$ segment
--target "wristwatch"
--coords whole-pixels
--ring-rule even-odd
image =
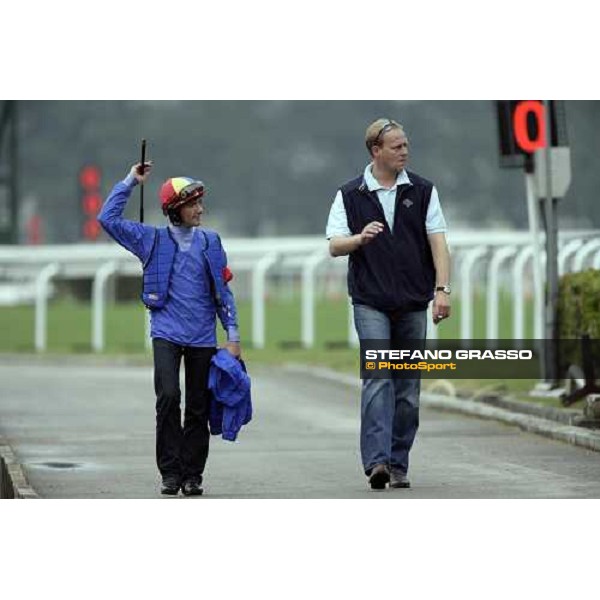
[[[435,289],[436,292],[440,291],[445,293],[446,294],[450,295],[451,293],[451,287],[448,285],[444,285],[442,286],[437,286]]]

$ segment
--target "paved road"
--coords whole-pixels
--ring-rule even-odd
[[[600,497],[600,458],[597,453],[533,435],[500,423],[426,409],[422,409],[422,424],[413,453],[411,476],[413,489],[373,492],[368,489],[358,461],[358,396],[354,389],[291,372],[258,370],[253,373],[254,420],[234,445],[213,437],[205,480],[206,498],[547,498]],[[154,400],[151,387],[151,370],[146,367],[130,367],[0,364],[0,433],[6,437],[20,459],[33,488],[44,498],[157,498],[159,481],[154,462]],[[180,497],[171,501],[202,501]]]

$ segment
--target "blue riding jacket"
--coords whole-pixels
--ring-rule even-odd
[[[250,422],[252,415],[251,388],[251,380],[242,361],[235,358],[226,349],[220,349],[212,356],[209,372],[209,381],[208,386],[212,393],[212,397],[209,409],[209,423],[211,435],[221,435],[224,440],[235,441],[242,426]]]
[[[157,227],[124,219],[122,215],[135,183],[128,179],[114,186],[97,219],[106,232],[118,243],[139,258],[143,266],[143,283],[142,300],[151,312],[151,336],[165,339],[181,345],[201,347],[216,347],[216,316],[218,316],[227,334],[228,341],[239,341],[235,301],[227,282],[227,259],[219,236],[216,232],[202,228],[194,229],[191,245],[187,250],[180,248],[168,227]]]

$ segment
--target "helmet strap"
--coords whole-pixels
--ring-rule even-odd
[[[173,209],[171,208],[172,209],[167,209],[167,215],[170,222],[175,226],[179,226],[182,222],[181,218],[180,209],[178,208]]]

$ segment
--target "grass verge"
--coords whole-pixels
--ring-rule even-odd
[[[328,368],[347,373],[359,374],[359,359],[357,350],[347,346],[348,330],[348,307],[345,299],[318,302],[316,309],[316,343],[313,349],[303,349],[300,344],[301,305],[298,297],[287,300],[272,300],[267,303],[266,347],[262,349],[252,348],[248,343],[244,343],[244,357],[249,364],[275,366],[292,362]],[[50,302],[48,313],[48,352],[52,354],[91,354],[91,308],[89,303],[62,300]],[[138,302],[109,305],[106,315],[106,349],[103,356],[116,358],[127,357],[138,362],[150,361],[151,354],[144,348],[144,333],[146,312]],[[34,308],[30,306],[0,307],[0,353],[34,353]],[[453,380],[454,387],[473,393],[483,388],[508,391],[520,400],[535,401],[526,394],[534,386],[535,380]],[[501,298],[500,337],[504,339],[512,337],[511,298],[506,295]],[[475,299],[474,338],[485,337],[485,298],[479,294]],[[242,341],[251,339],[251,306],[249,302],[238,302],[238,309]],[[437,334],[442,339],[457,339],[459,335],[459,319],[455,318],[442,323]],[[531,333],[531,311],[527,310],[526,332]],[[453,301],[454,316],[460,314],[460,301]],[[547,405],[559,405],[558,400],[538,400]],[[224,341],[219,327],[219,340]],[[424,381],[425,389],[431,380]]]

